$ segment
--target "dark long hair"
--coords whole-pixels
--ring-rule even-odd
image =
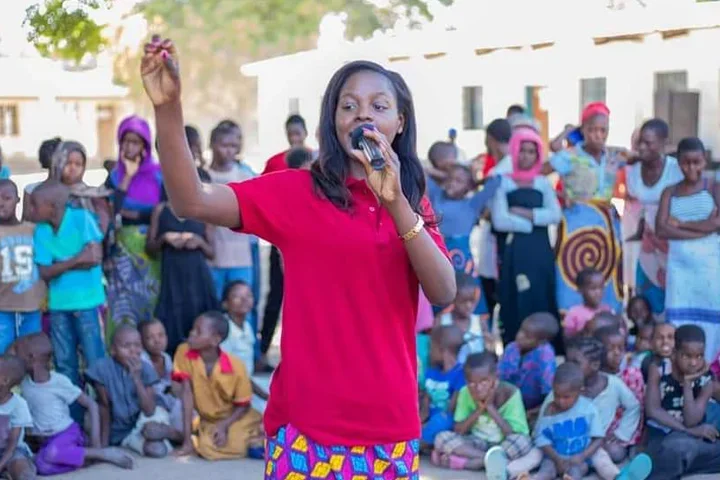
[[[311,172],[315,188],[322,195],[340,209],[349,210],[352,206],[351,194],[345,183],[350,171],[350,162],[355,161],[348,157],[337,137],[335,119],[340,92],[345,83],[353,74],[363,71],[375,72],[387,78],[393,87],[397,102],[399,114],[403,116],[405,121],[402,132],[395,137],[392,146],[400,161],[400,177],[402,190],[412,207],[418,214],[426,216],[426,212],[421,211],[420,204],[425,191],[425,176],[416,151],[416,142],[417,132],[413,100],[409,88],[401,76],[373,62],[365,61],[354,61],[343,66],[332,77],[326,89],[322,102],[319,129],[319,158],[313,165]]]

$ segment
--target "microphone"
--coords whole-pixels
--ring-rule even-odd
[[[364,136],[363,130],[375,130],[374,126],[370,124],[363,124],[352,131],[351,135],[352,147],[355,149],[362,150],[367,158],[369,159],[372,168],[377,171],[382,170],[385,166],[385,160],[381,151],[375,141]]]

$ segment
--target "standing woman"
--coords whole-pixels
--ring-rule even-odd
[[[498,232],[498,243],[501,247],[499,285],[500,316],[503,332],[503,345],[513,342],[523,320],[533,313],[548,312],[557,316],[557,305],[555,299],[555,268],[554,255],[548,235],[548,226],[559,223],[561,219],[561,208],[554,189],[548,179],[541,174],[543,159],[543,143],[538,134],[530,128],[519,128],[513,134],[509,146],[514,171],[502,177],[502,181],[492,201],[491,210],[493,228]]]
[[[119,126],[117,135],[120,151],[117,165],[108,177],[105,185],[114,191],[113,203],[115,216],[114,233],[106,270],[108,285],[108,322],[106,326],[106,338],[111,338],[116,326],[122,323],[136,324],[151,319],[159,290],[160,264],[146,253],[146,237],[153,209],[160,201],[162,182],[160,167],[151,154],[152,140],[148,122],[137,116],[131,116],[124,119]]]
[[[617,172],[624,165],[624,160],[618,152],[610,151],[606,146],[609,127],[609,110],[605,104],[597,102],[586,106],[581,115],[581,128],[584,139],[570,148],[557,153],[552,156],[544,173],[557,172],[563,180],[565,206],[556,244],[557,258],[557,302],[561,312],[583,302],[575,281],[578,273],[587,268],[594,268],[602,273],[604,281],[603,304],[610,306],[615,312],[621,311],[623,292],[622,269],[622,256],[619,217],[611,203]]]
[[[683,180],[683,174],[675,158],[664,153],[669,134],[669,127],[662,119],[651,119],[644,123],[640,131],[638,148],[640,162],[627,167],[627,189],[628,199],[624,210],[638,212],[639,223],[630,230],[624,232],[625,236],[632,235],[632,239],[641,242],[637,261],[635,286],[636,294],[648,299],[653,314],[659,315],[665,311],[665,290],[667,270],[668,240],[655,234],[655,226],[660,198],[664,189]]]
[[[289,170],[229,185],[201,185],[184,137],[176,50],[171,41],[156,39],[146,46],[142,66],[143,82],[155,109],[165,182],[173,206],[180,215],[258,235],[280,248],[285,268],[284,330],[281,342],[282,360],[275,373],[264,421],[268,438],[266,480],[306,475],[335,456],[333,470],[343,478],[351,478],[381,464],[377,477],[418,479],[419,421],[415,330],[419,285],[433,304],[449,304],[455,296],[454,272],[437,228],[428,225],[435,217],[426,199],[423,169],[415,152],[416,132],[414,109],[410,93],[402,77],[372,62],[350,62],[334,74],[323,97],[320,124],[320,157],[310,170]],[[363,134],[378,145],[386,161],[383,170],[373,170],[363,152],[352,149],[351,132],[362,124],[372,124]]]
[[[677,147],[678,161],[684,177],[679,183],[669,186],[663,191],[657,216],[656,232],[659,237],[669,240],[668,266],[666,296],[666,320],[677,327],[687,324],[694,324],[702,328],[706,334],[705,358],[708,363],[714,361],[720,349],[720,288],[717,279],[720,268],[720,217],[717,212],[720,201],[720,189],[715,183],[702,176],[706,166],[705,147],[698,138],[684,138]]]

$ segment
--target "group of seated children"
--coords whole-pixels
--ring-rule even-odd
[[[153,458],[165,457],[177,445],[179,454],[195,453],[209,460],[264,456],[264,438],[260,413],[250,406],[253,388],[244,363],[233,355],[226,353],[219,347],[229,334],[230,322],[221,312],[207,312],[197,318],[187,342],[179,347],[172,363],[166,353],[167,339],[162,322],[153,321],[141,325],[141,334],[134,326],[122,325],[114,333],[111,343],[110,356],[99,360],[89,367],[85,375],[95,394],[96,400],[87,395],[64,375],[51,369],[53,347],[45,333],[36,333],[19,338],[7,353],[0,357],[0,473],[8,473],[13,480],[35,479],[37,474],[52,475],[70,472],[94,462],[108,462],[124,468],[133,468],[133,460],[125,449]],[[77,403],[87,410],[88,425],[83,425],[72,419],[70,406]],[[29,445],[36,445],[34,455]]]
[[[551,342],[561,330],[557,318],[547,313],[536,313],[524,320],[515,341],[506,346],[499,360],[488,344],[483,352],[471,353],[463,360],[459,354],[466,345],[462,324],[437,322],[431,333],[430,363],[420,384],[421,446],[435,464],[452,469],[485,470],[489,478],[580,479],[593,470],[600,479],[679,479],[689,474],[720,473],[720,433],[720,406],[713,397],[720,399],[720,388],[712,368],[720,372],[720,364],[707,365],[704,359],[705,335],[703,329],[689,324],[675,329],[671,324],[654,322],[642,298],[631,299],[628,313],[634,324],[630,330],[624,320],[595,301],[593,273],[588,272],[579,284],[590,302],[575,311],[570,325],[563,325],[566,354],[563,364],[557,359]],[[634,353],[628,354],[629,333],[633,334]]]

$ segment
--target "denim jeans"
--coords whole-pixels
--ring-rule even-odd
[[[105,357],[105,350],[97,308],[74,311],[50,311],[51,333],[51,340],[54,351],[54,358],[57,371],[66,376],[76,385],[80,386],[78,346],[82,349],[86,367],[92,366],[96,361]]]
[[[39,311],[25,312],[0,311],[0,354],[3,354],[17,338],[41,331],[41,314]]]

